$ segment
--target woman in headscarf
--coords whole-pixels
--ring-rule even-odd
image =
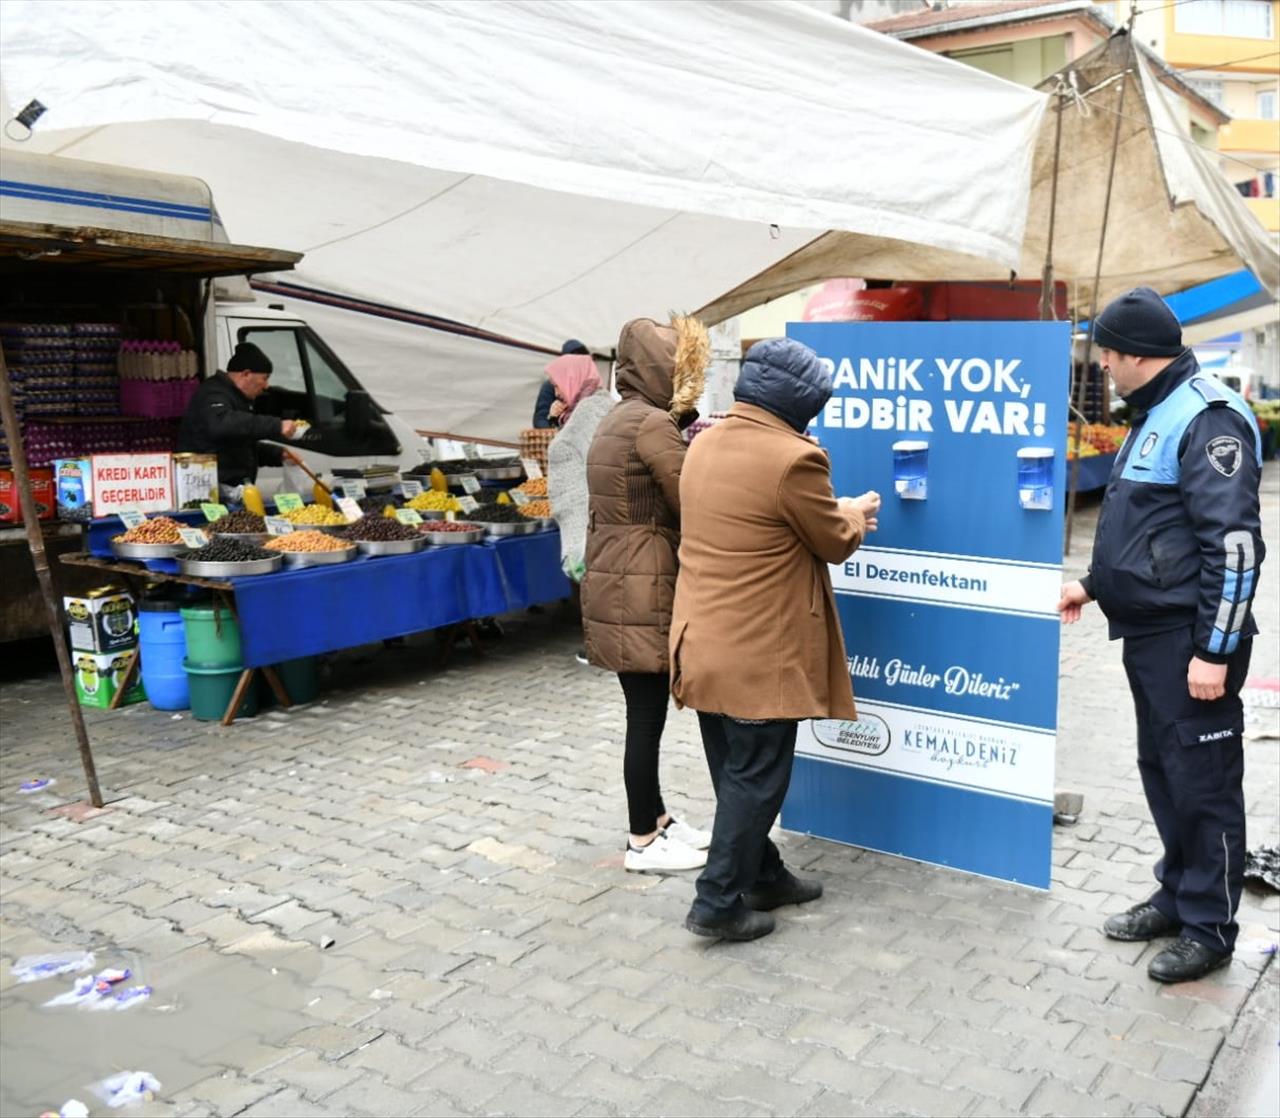
[[[589,505],[582,601],[586,651],[590,663],[617,673],[626,700],[627,724],[623,772],[630,820],[624,867],[633,872],[661,872],[701,868],[711,836],[673,817],[665,806],[659,785],[659,748],[669,702],[669,662],[668,645],[680,536],[680,476],[686,448],[680,430],[695,418],[710,352],[707,330],[693,318],[677,318],[669,325],[644,318],[625,324],[617,346],[617,389],[622,399],[600,422],[586,459]]]
[[[604,388],[593,358],[588,355],[567,355],[555,359],[546,366],[547,377],[556,391],[552,407],[561,429],[548,448],[548,497],[560,530],[562,567],[574,582],[581,582],[584,571],[588,512],[587,453],[599,423],[615,403]]]

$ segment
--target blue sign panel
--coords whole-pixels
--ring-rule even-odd
[[[875,490],[882,496],[879,528],[847,562],[831,568],[859,713],[857,721],[815,721],[802,727],[791,789],[782,813],[785,828],[1047,889],[1049,885],[1059,641],[1056,604],[1061,583],[1070,338],[1068,323],[960,323],[803,323],[789,325],[788,334],[813,348],[832,368],[835,393],[811,429],[831,456],[833,485],[839,497]]]

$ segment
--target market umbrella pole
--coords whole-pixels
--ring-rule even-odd
[[[104,806],[86,728],[74,685],[73,671],[52,582],[42,531],[31,492],[24,446],[16,416],[7,365],[0,350],[0,415],[8,444],[30,552],[46,608],[50,633],[53,640],[92,805],[99,808]]]
[[[1126,38],[1127,57],[1126,66],[1121,76],[1117,109],[1092,291],[1088,330],[1081,374],[1077,382],[1075,410],[1078,416],[1075,441],[1075,454],[1069,472],[1069,486],[1065,546],[1065,554],[1070,554],[1074,519],[1078,494],[1078,482],[1087,386],[1092,357],[1094,329],[1097,315],[1098,292],[1111,204],[1121,127],[1125,118],[1123,114],[1126,90],[1133,72],[1132,65],[1135,54],[1132,37],[1135,7],[1131,11]]]

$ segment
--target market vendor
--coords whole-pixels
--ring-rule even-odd
[[[227,498],[242,485],[254,483],[261,465],[282,465],[282,456],[290,453],[277,446],[264,445],[262,440],[293,438],[296,426],[293,420],[254,414],[254,401],[267,389],[273,364],[259,346],[242,341],[237,346],[225,369],[203,382],[187,407],[181,422],[177,443],[178,452],[211,453],[217,455],[219,487]]]

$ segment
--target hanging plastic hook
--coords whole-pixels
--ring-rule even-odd
[[[31,137],[35,123],[43,116],[47,109],[38,99],[32,99],[24,108],[7,122],[4,127],[5,133],[10,139],[16,142],[25,142]],[[16,134],[10,127],[16,123],[21,126],[24,132]]]

